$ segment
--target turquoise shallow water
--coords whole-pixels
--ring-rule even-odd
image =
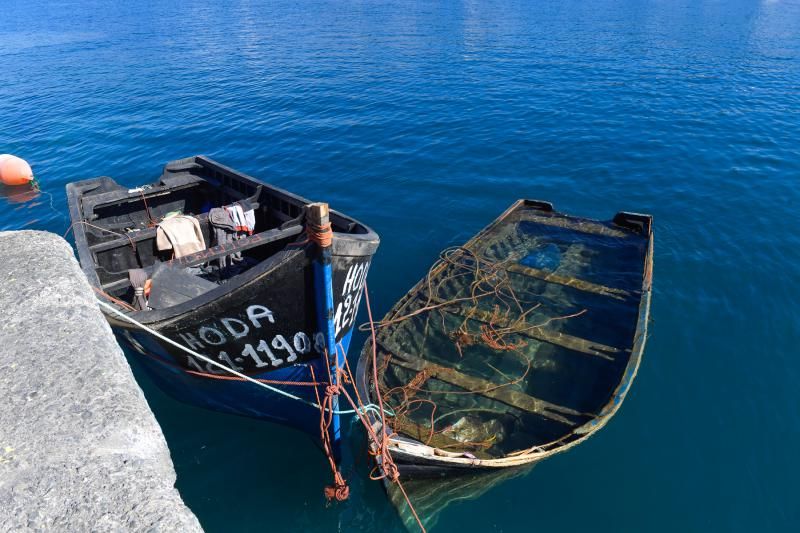
[[[435,531],[792,531],[799,521],[800,435],[800,238],[798,213],[800,165],[800,5],[796,0],[596,0],[398,2],[394,0],[181,2],[158,0],[120,5],[91,1],[29,3],[0,0],[0,152],[13,152],[31,161],[46,194],[27,202],[15,192],[0,191],[0,228],[67,229],[64,184],[106,173],[131,186],[155,178],[166,160],[201,153],[314,199],[322,199],[372,225],[383,238],[369,278],[373,306],[381,315],[424,273],[441,248],[463,242],[520,196],[549,200],[563,211],[605,219],[622,209],[653,213],[657,222],[652,335],[641,371],[622,410],[603,431],[586,443],[496,487],[477,500],[452,504],[440,514]],[[365,481],[363,465],[351,473],[354,495],[348,504],[326,509],[320,489],[329,479],[324,460],[308,438],[278,426],[204,412],[172,402],[141,381],[169,441],[182,494],[208,531],[400,530],[400,523],[378,484]],[[354,434],[350,454],[359,457],[362,444]]]

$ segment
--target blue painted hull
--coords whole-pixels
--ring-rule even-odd
[[[171,357],[150,334],[140,331],[116,329],[117,337],[137,358],[149,378],[163,391],[178,401],[195,406],[220,412],[275,422],[298,429],[318,438],[319,432],[320,410],[307,403],[317,403],[316,388],[321,398],[325,393],[324,386],[316,387],[296,385],[271,385],[294,396],[302,398],[305,402],[292,399],[245,381],[204,377],[191,374],[174,363]],[[279,382],[314,382],[314,377],[327,379],[327,371],[323,357],[309,362],[252,375],[253,379],[261,379]],[[339,343],[347,352],[352,334],[352,330],[344,336]]]

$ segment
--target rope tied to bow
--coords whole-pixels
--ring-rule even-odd
[[[332,246],[333,232],[330,221],[320,226],[309,221],[306,224],[306,232],[308,240],[316,244],[322,248],[326,248]]]

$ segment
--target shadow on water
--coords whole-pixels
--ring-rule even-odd
[[[10,204],[23,204],[31,201],[40,196],[40,191],[36,188],[29,185],[10,186],[0,185],[0,197],[6,200]]]
[[[38,184],[11,186],[0,184],[0,231],[29,229],[54,231],[58,233],[64,230],[57,229],[53,222],[58,221],[68,221],[66,214],[55,207],[55,202],[53,193],[40,189]]]
[[[493,488],[511,479],[524,476],[531,472],[533,465],[523,467],[498,469],[490,472],[444,476],[435,478],[407,479],[403,481],[403,488],[427,530],[434,530],[443,511],[452,504],[466,502],[477,499]],[[400,489],[395,485],[390,485],[387,491],[390,499],[397,509],[404,526],[409,531],[414,532],[419,530],[417,522]]]

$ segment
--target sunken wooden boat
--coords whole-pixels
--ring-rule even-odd
[[[332,232],[328,258],[333,297],[330,317],[320,305],[317,271],[317,247],[307,236],[309,201],[198,155],[168,163],[157,182],[130,190],[106,176],[72,183],[66,187],[80,265],[101,301],[114,306],[102,309],[121,341],[142,357],[136,357],[158,386],[179,400],[210,409],[280,422],[319,435],[320,414],[314,384],[329,380],[326,337],[327,320],[334,328],[339,362],[348,348],[370,261],[380,242],[376,233],[353,218],[331,210],[329,216]],[[177,212],[195,219],[207,247],[176,258],[176,250],[159,250],[158,231],[168,214]],[[215,243],[209,218],[215,207],[243,205],[252,213],[252,234],[236,234],[237,239]],[[149,298],[143,308],[133,308],[142,291],[131,281],[134,270],[150,280]],[[227,369],[270,386],[272,391],[229,373]],[[204,356],[218,365],[195,357],[191,352]]]
[[[412,478],[528,465],[570,448],[595,433],[617,412],[637,372],[645,345],[651,294],[653,234],[651,216],[622,212],[605,222],[563,215],[547,202],[520,200],[463,246],[447,249],[426,275],[373,329],[375,341],[370,338],[363,348],[356,376],[361,396],[374,404],[384,402],[386,428],[377,415],[370,415],[376,434],[388,435],[391,455],[400,472]]]

